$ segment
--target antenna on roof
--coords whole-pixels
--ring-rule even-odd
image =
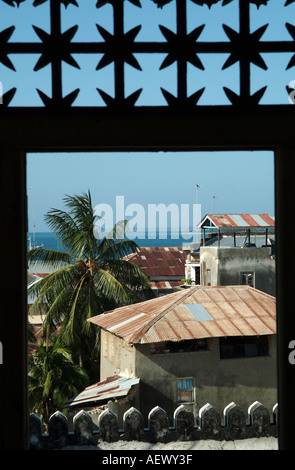
[[[215,196],[213,196],[213,207],[212,211],[214,215],[214,207],[215,199],[217,199],[217,197]]]
[[[196,185],[196,195],[197,193],[196,202],[198,205],[198,191],[200,187],[201,189],[201,186],[197,184]]]

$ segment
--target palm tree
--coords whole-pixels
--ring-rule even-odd
[[[87,385],[88,381],[88,377],[85,371],[78,366],[74,364],[70,352],[59,344],[56,337],[51,339],[51,344],[46,345],[41,341],[38,348],[29,358],[28,364],[29,366],[28,380],[29,388],[29,398],[30,412],[34,412],[40,416],[43,421],[47,424],[51,415],[58,410],[62,410],[67,399],[75,395]]]
[[[47,311],[44,323],[44,336],[47,340],[56,326],[62,323],[59,335],[63,340],[68,342],[83,362],[88,358],[93,361],[97,357],[99,342],[99,331],[87,320],[93,316],[121,305],[139,302],[139,291],[149,288],[149,280],[143,271],[136,265],[128,261],[125,257],[139,248],[135,242],[121,237],[126,229],[126,221],[116,224],[110,234],[99,241],[95,232],[95,223],[97,218],[92,207],[91,195],[89,191],[79,196],[66,196],[63,200],[68,211],[52,209],[46,214],[45,219],[50,228],[54,231],[66,251],[57,251],[40,248],[29,250],[28,255],[28,261],[39,261],[57,268],[54,272],[48,275],[32,286],[30,293],[36,294],[37,298],[32,307],[30,313],[34,313],[41,304],[47,306]],[[65,262],[67,266],[60,268],[60,262]]]

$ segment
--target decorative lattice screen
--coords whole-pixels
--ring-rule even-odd
[[[123,108],[137,106],[152,106],[188,108],[223,105],[241,107],[292,104],[292,82],[295,77],[295,25],[295,0],[76,0],[0,0],[0,78],[3,90],[3,105],[0,110],[4,114],[6,106],[41,107],[110,107]]]

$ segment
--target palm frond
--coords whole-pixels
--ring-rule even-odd
[[[80,196],[67,196],[63,199],[65,206],[69,208],[69,212],[57,209],[52,209],[46,214],[45,219],[50,227],[56,232],[57,236],[62,242],[65,248],[76,254],[79,258],[86,254],[92,258],[94,258],[95,253],[97,250],[97,240],[93,231],[96,217],[94,214],[90,192],[84,193]]]
[[[76,311],[80,293],[82,288],[84,284],[85,278],[83,277],[80,281],[78,285],[76,286],[75,291],[74,297],[72,303],[68,320],[68,323],[71,335],[71,339],[74,339],[74,337],[75,315]]]
[[[73,364],[73,362],[71,354],[66,348],[59,346],[59,344],[57,341],[56,346],[54,349],[54,355],[58,355],[60,356],[68,362],[68,363]]]
[[[30,310],[30,313],[34,313],[34,310],[42,304],[50,304],[53,298],[58,295],[59,291],[64,289],[65,286],[73,285],[75,278],[76,274],[80,268],[80,264],[76,262],[76,264],[64,267],[47,275],[47,276],[41,279],[28,288],[28,294],[38,296]]]
[[[121,240],[126,240],[126,232],[128,228],[128,221],[124,220],[117,222],[115,225],[107,235],[100,241],[99,246],[99,251],[100,253],[104,253],[111,247],[115,244],[118,243],[118,240],[123,241]]]
[[[104,245],[103,250],[100,250],[100,254],[99,259],[101,261],[105,261],[118,259],[126,257],[131,254],[135,253],[139,250],[138,246],[134,241],[130,240],[125,240],[117,241],[113,240]]]
[[[52,386],[52,382],[51,377],[52,379],[53,372],[51,369],[47,374],[45,380],[45,381],[43,385],[43,398],[49,397],[48,396]]]
[[[71,252],[73,252],[73,241],[75,237],[79,232],[79,229],[72,217],[65,211],[54,208],[47,212],[44,218],[49,227],[55,232],[57,237],[62,243],[65,248]]]
[[[69,292],[69,288],[66,286],[55,298],[54,300],[47,310],[45,318],[43,324],[43,335],[47,342],[52,332],[56,330],[57,325],[64,320],[66,310],[68,305],[70,305],[71,293],[72,291]]]
[[[113,299],[117,303],[124,303],[127,299],[125,291],[123,285],[109,272],[101,268],[100,268],[95,271],[94,275],[94,279],[95,287],[102,295],[109,299]]]
[[[148,288],[150,282],[148,277],[144,271],[137,265],[129,261],[122,259],[114,259],[109,261],[108,266],[110,273],[115,277],[121,282],[127,285],[139,288],[140,289],[144,288]]]
[[[33,262],[40,262],[42,266],[47,264],[53,267],[59,267],[61,262],[70,264],[74,262],[74,258],[72,254],[60,251],[40,248],[35,248],[37,249],[32,249],[28,251],[27,256],[28,261]]]

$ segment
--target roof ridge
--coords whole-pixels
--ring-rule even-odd
[[[201,286],[194,286],[196,287],[191,287],[188,291],[175,302],[171,305],[158,314],[155,318],[151,319],[140,331],[135,334],[131,341],[133,343],[137,343],[140,339],[148,330],[152,326],[158,321],[162,318],[172,309],[177,305],[179,305],[183,300],[191,295],[192,291],[194,292]]]
[[[276,296],[274,296],[258,289],[252,286],[248,285],[249,290],[251,290],[255,291],[259,294],[263,294],[263,296],[267,297],[275,301],[276,303]]]

